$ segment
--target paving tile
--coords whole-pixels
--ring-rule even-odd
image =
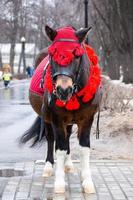
[[[11,171],[8,171],[9,165],[13,172],[15,169],[14,175],[18,176],[20,171],[24,172],[20,177],[9,177],[2,180],[6,180],[5,182],[0,180],[0,200],[133,200],[133,162],[123,161],[117,162],[119,161],[107,161],[92,161],[91,166],[92,174],[92,178],[96,188],[96,194],[87,194],[83,193],[83,190],[81,185],[80,174],[80,170],[79,172],[80,167],[78,162],[74,162],[75,167],[76,169],[75,173],[71,174],[66,174],[65,180],[66,182],[66,191],[64,195],[58,195],[54,194],[54,176],[46,179],[42,177],[43,168],[45,163],[40,164],[36,164],[33,162],[8,164],[4,163],[0,163],[0,168],[3,169],[5,168],[4,175],[6,176],[6,172],[10,175]]]

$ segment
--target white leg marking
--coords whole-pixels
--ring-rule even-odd
[[[82,186],[84,190],[85,193],[95,193],[95,190],[93,182],[91,176],[90,166],[89,161],[90,153],[90,149],[87,147],[81,147],[80,145],[80,149],[81,165],[81,172]]]
[[[53,175],[53,167],[51,163],[50,162],[46,162],[45,167],[44,165],[43,177],[49,177]]]
[[[69,154],[66,155],[65,166],[65,172],[73,173],[74,171],[74,167],[71,159],[71,155]]]
[[[55,180],[54,189],[55,193],[64,193],[65,191],[65,177],[64,166],[66,154],[66,151],[57,150],[56,153],[57,160],[56,167],[55,176]]]

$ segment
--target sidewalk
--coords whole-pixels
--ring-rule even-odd
[[[47,178],[43,178],[42,175],[44,163],[37,164],[33,162],[19,163],[0,163],[0,200],[60,200],[127,200],[133,200],[133,161],[115,161],[98,160],[94,161],[91,161],[92,177],[95,185],[96,193],[97,194],[89,195],[82,193],[79,168],[79,162],[74,160],[75,169],[75,173],[71,174],[66,174],[66,193],[63,195],[55,195],[53,192],[54,176]],[[11,177],[5,177],[7,176],[13,176]]]

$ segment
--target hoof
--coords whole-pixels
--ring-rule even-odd
[[[65,172],[68,173],[73,173],[75,171],[74,168],[73,164],[71,165],[65,165]]]
[[[54,188],[54,192],[57,194],[61,194],[65,193],[65,182],[63,181],[57,181],[59,182],[55,182]]]
[[[84,180],[82,184],[83,189],[85,193],[90,194],[96,193],[95,192],[95,188],[93,182],[88,180]]]
[[[73,173],[74,172],[74,168],[73,163],[71,159],[71,156],[69,155],[68,154],[65,162],[65,172],[68,173]]]
[[[41,176],[45,177],[49,177],[53,175],[53,168],[51,163],[50,162],[46,162],[45,166],[44,167],[43,175]]]

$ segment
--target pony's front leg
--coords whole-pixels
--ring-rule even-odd
[[[45,126],[46,126],[45,129],[46,133],[47,145],[47,154],[46,161],[43,172],[43,177],[49,177],[53,175],[53,171],[54,157],[53,149],[54,145],[54,134],[52,129],[51,124],[46,123]]]
[[[54,189],[55,193],[64,193],[65,191],[65,175],[64,168],[65,162],[67,151],[67,144],[65,134],[63,129],[58,127],[58,128],[54,126],[54,128],[56,136],[56,159],[57,159],[56,163],[55,178]]]
[[[59,148],[56,152],[57,163],[56,164],[55,178],[54,189],[55,193],[64,193],[65,191],[65,177],[64,166],[66,154],[66,151],[63,150],[59,150]]]
[[[95,190],[91,175],[90,164],[90,131],[88,131],[88,127],[84,128],[83,128],[81,133],[80,136],[79,140],[80,148],[80,154],[81,170],[81,174],[82,186],[85,193],[95,193]]]
[[[89,162],[91,161],[89,160],[90,154],[90,148],[86,147],[80,146],[80,150],[81,162],[81,172],[82,186],[85,193],[95,193],[95,190],[91,175],[90,166]]]
[[[71,157],[70,150],[70,146],[69,141],[72,130],[72,125],[68,125],[70,126],[67,126],[67,135],[68,133],[67,138],[67,153],[65,163],[65,172],[71,173],[74,172],[74,168],[73,163]]]
[[[71,155],[69,154],[66,155],[65,166],[65,172],[68,173],[73,173],[74,171],[74,167],[71,157]]]

